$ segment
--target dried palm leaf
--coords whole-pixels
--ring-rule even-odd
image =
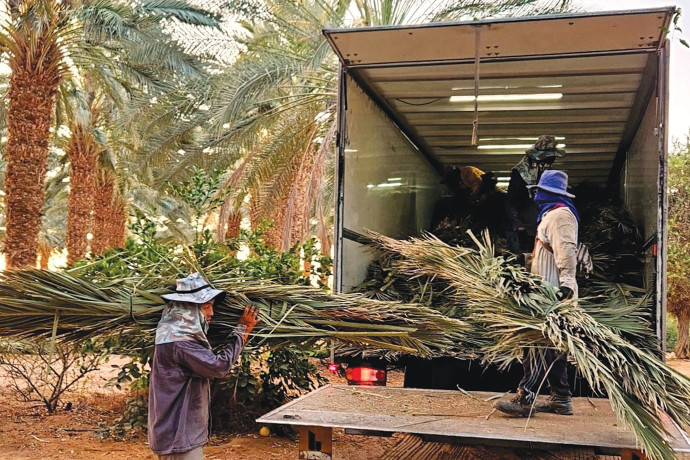
[[[465,321],[482,330],[485,336],[491,338],[491,345],[482,349],[483,361],[506,364],[518,357],[525,348],[547,347],[569,352],[593,389],[606,392],[620,421],[631,427],[645,452],[651,459],[673,459],[675,455],[664,437],[666,433],[660,419],[660,412],[666,412],[674,422],[686,428],[690,425],[690,381],[664,363],[654,351],[653,346],[641,347],[620,335],[624,331],[634,337],[650,337],[645,331],[646,319],[638,314],[636,308],[625,303],[612,310],[599,299],[558,300],[556,288],[494,256],[488,235],[482,244],[476,239],[477,250],[449,246],[432,236],[402,241],[371,234],[377,248],[398,257],[395,266],[409,276],[441,279],[448,283],[452,291],[445,292],[464,310]]]
[[[258,339],[305,341],[331,337],[357,347],[375,347],[424,356],[453,354],[458,342],[463,342],[466,325],[426,307],[396,302],[380,302],[358,295],[334,296],[317,289],[303,286],[289,286],[232,278],[211,277],[214,287],[230,292],[214,316],[211,339],[220,340],[232,331],[245,306],[252,303],[260,307],[260,322],[255,334]],[[152,286],[157,279],[160,288],[143,289],[125,280],[114,281],[106,285],[99,285],[66,272],[59,273],[37,270],[5,271],[0,282],[0,336],[25,336],[49,334],[57,320],[59,335],[66,340],[77,340],[88,336],[121,333],[150,335],[160,318],[163,302],[160,295],[171,292],[175,280],[155,277],[138,284]]]

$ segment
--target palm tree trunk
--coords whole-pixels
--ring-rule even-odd
[[[677,342],[674,351],[677,358],[686,359],[690,356],[690,308],[685,308],[677,310],[676,315],[678,323],[678,329]]]
[[[110,233],[109,248],[122,248],[125,246],[126,234],[128,219],[127,205],[125,199],[120,193],[116,193],[113,205],[113,209],[112,218],[108,226]]]
[[[270,213],[270,217],[266,218],[271,222],[272,226],[268,229],[264,238],[264,241],[267,246],[272,247],[279,251],[283,251],[283,234],[285,230],[287,209],[286,208],[288,200],[288,196],[282,196],[276,203],[275,209]]]
[[[290,227],[285,229],[284,236],[284,244],[288,247],[292,246],[294,243],[303,241],[308,234],[310,229],[309,223],[312,198],[309,193],[311,182],[311,171],[314,165],[314,156],[315,152],[313,148],[309,147],[303,152],[302,160],[296,175],[296,181],[293,185],[288,203],[288,209],[290,209],[290,219],[287,223]]]
[[[250,223],[252,231],[257,231],[259,228],[263,217],[262,213],[260,191],[257,186],[257,188],[251,192],[249,203],[250,210],[249,211]]]
[[[52,252],[53,248],[47,244],[43,243],[44,244],[40,244],[39,252],[40,260],[40,268],[44,270],[48,270],[50,256]]]
[[[50,130],[53,120],[55,98],[60,80],[59,68],[60,54],[55,42],[39,38],[30,46],[18,47],[19,51],[9,59],[11,73],[9,85],[8,124],[8,137],[5,155],[7,163],[5,175],[6,210],[7,216],[5,246],[8,268],[34,267],[37,260],[38,235],[41,229],[41,211],[45,200],[44,187],[49,149]]]
[[[224,237],[224,242],[230,241],[239,237],[241,233],[240,224],[241,226],[242,215],[239,210],[234,210],[230,212],[228,217],[226,221],[226,231]],[[238,252],[237,249],[232,249],[229,251],[231,256],[236,257]]]
[[[108,172],[102,172],[96,177],[93,224],[93,238],[91,242],[91,251],[98,255],[103,255],[107,249],[124,247],[125,241],[127,218],[126,204],[117,187],[117,181],[113,174]]]
[[[93,238],[91,242],[91,249],[94,254],[103,255],[108,248],[110,240],[108,233],[108,222],[112,217],[113,209],[114,181],[111,175],[103,172],[97,176],[95,185],[94,198],[93,229]]]
[[[226,240],[238,238],[240,235],[240,227],[242,216],[239,211],[234,211],[229,214],[227,221],[227,226],[225,236]]]
[[[95,192],[96,192],[95,179],[99,150],[98,144],[90,133],[83,126],[75,125],[72,129],[72,133],[67,149],[67,154],[71,163],[70,180],[70,190],[68,201],[67,235],[66,240],[68,255],[68,264],[72,264],[86,255],[88,241],[87,236],[92,228]]]

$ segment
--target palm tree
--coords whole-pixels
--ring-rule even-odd
[[[5,246],[8,268],[33,266],[36,262],[37,240],[41,225],[40,213],[44,202],[43,190],[46,173],[47,156],[54,119],[56,100],[61,84],[73,69],[87,69],[97,83],[109,83],[118,79],[118,52],[134,49],[123,45],[139,44],[132,60],[142,65],[124,71],[133,81],[155,81],[156,77],[147,66],[146,56],[186,72],[190,68],[175,51],[150,38],[149,31],[154,27],[160,28],[163,20],[180,21],[190,24],[216,27],[214,16],[200,8],[190,6],[182,0],[149,0],[132,4],[115,0],[77,0],[66,2],[55,0],[9,0],[6,5],[8,13],[0,33],[0,49],[8,55],[8,63],[11,71],[8,94],[8,138],[5,154],[6,161],[5,184],[7,219]]]
[[[90,128],[97,123],[101,115],[100,110],[103,101],[102,97],[97,100],[96,93],[92,91],[86,95],[88,117],[86,122],[80,120],[77,116],[71,122],[71,134],[67,145],[66,152],[70,162],[70,190],[68,202],[67,225],[67,238],[68,264],[72,264],[86,255],[88,241],[87,236],[91,232],[96,186],[96,175],[99,156],[104,147],[97,140]]]
[[[49,154],[48,169],[52,172],[51,177],[45,182],[45,201],[41,215],[41,231],[39,235],[38,248],[41,268],[47,268],[49,260],[54,251],[62,251],[65,247],[65,224],[67,212],[68,182],[69,175],[64,163],[64,157],[58,149],[53,148]],[[4,204],[0,208],[0,241],[5,235],[5,209]],[[0,189],[4,189],[4,171],[5,165],[3,161],[0,165]]]
[[[97,174],[94,186],[93,213],[93,237],[91,243],[91,251],[97,255],[103,255],[107,249],[120,246],[117,242],[113,240],[112,230],[118,226],[114,222],[114,217],[116,213],[116,186],[117,178],[114,174],[101,170]]]
[[[245,51],[232,63],[193,92],[207,96],[192,103],[182,98],[168,100],[167,113],[184,114],[185,124],[161,126],[149,159],[168,166],[160,169],[159,182],[184,174],[189,165],[201,161],[212,167],[224,167],[235,172],[229,175],[228,184],[234,187],[222,208],[217,237],[221,240],[225,233],[224,224],[230,215],[236,215],[249,194],[254,205],[251,214],[255,222],[269,217],[275,224],[269,235],[270,242],[282,250],[310,234],[317,233],[325,250],[330,247],[328,227],[332,221],[333,165],[332,149],[336,123],[337,61],[320,31],[325,27],[416,23],[432,21],[468,19],[502,15],[542,14],[570,8],[570,1],[506,0],[497,2],[455,1],[425,2],[418,0],[306,0],[296,2],[283,0],[267,0],[259,3],[262,13],[243,21],[245,31],[237,40]],[[198,126],[205,127],[206,137],[197,148],[186,148],[183,156],[169,154],[179,149],[177,141],[186,137]],[[167,120],[165,106],[160,106],[159,120]],[[312,216],[317,225],[311,226]]]

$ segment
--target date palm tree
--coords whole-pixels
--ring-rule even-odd
[[[135,3],[115,0],[8,0],[0,35],[0,51],[6,54],[11,73],[9,82],[7,115],[8,137],[5,153],[6,162],[5,181],[7,227],[4,247],[8,267],[27,267],[36,264],[37,240],[41,225],[41,212],[44,202],[43,190],[47,167],[47,158],[57,99],[63,82],[77,71],[87,72],[96,84],[111,88],[113,82],[124,81],[124,77],[142,83],[158,79],[145,56],[154,61],[164,62],[170,69],[175,68],[182,74],[191,71],[189,65],[173,47],[165,46],[165,41],[149,33],[154,28],[161,28],[162,21],[178,22],[215,28],[216,21],[213,15],[182,0],[147,0]],[[118,68],[121,63],[120,54],[124,51],[135,53],[132,61],[141,65],[124,69]]]
[[[67,225],[67,238],[68,264],[72,264],[86,255],[88,241],[87,236],[91,232],[96,186],[98,159],[104,147],[97,139],[93,130],[101,115],[101,107],[104,101],[102,97],[97,99],[96,92],[89,92],[86,96],[88,115],[86,122],[82,121],[75,117],[70,123],[70,137],[67,145],[66,152],[70,162],[70,189],[68,202]]]

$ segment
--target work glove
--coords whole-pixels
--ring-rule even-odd
[[[520,254],[516,254],[515,257],[516,264],[520,265],[520,266],[524,267],[526,262],[525,254],[523,253],[518,253]]]
[[[248,338],[248,337],[257,323],[258,323],[258,311],[256,307],[252,305],[246,307],[242,315],[239,319],[237,325],[244,325],[245,329],[243,337],[245,344]]]
[[[564,286],[560,286],[559,289],[560,291],[557,295],[558,299],[561,300],[565,300],[570,299],[574,296],[574,291],[570,288]]]

